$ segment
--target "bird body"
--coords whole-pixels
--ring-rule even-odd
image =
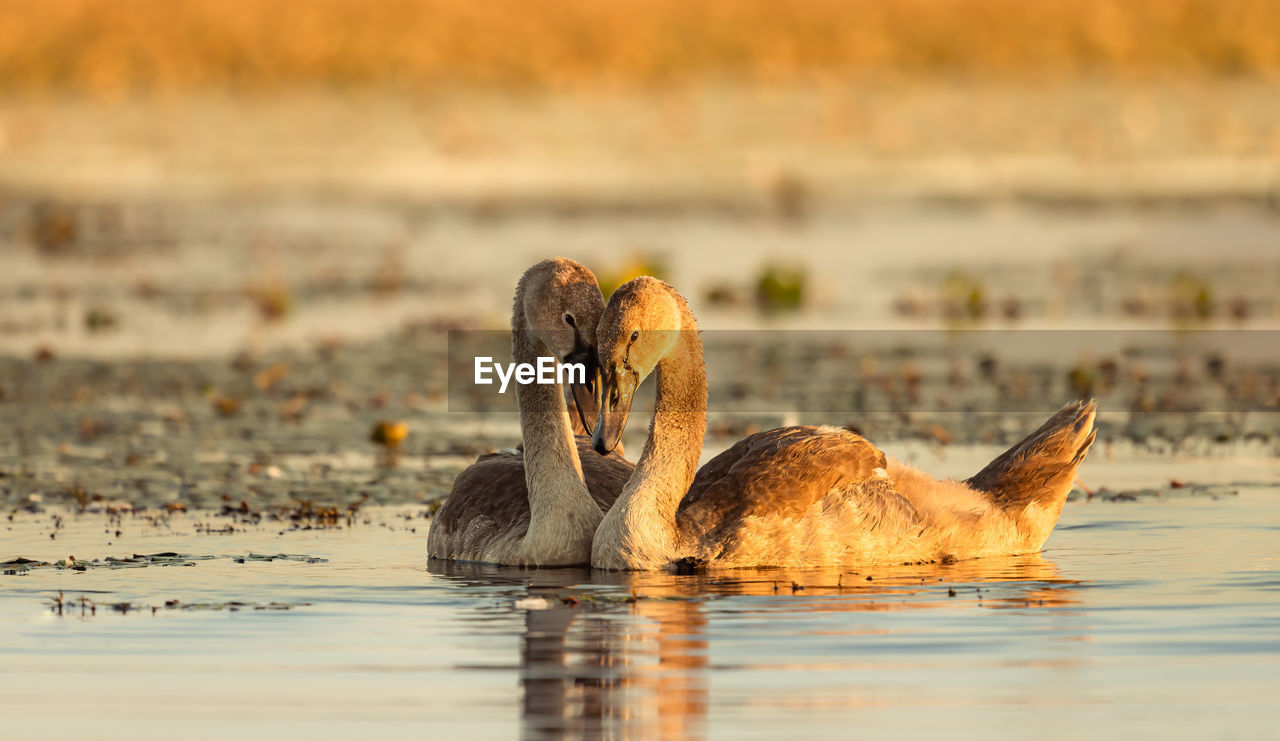
[[[603,457],[594,454],[584,463],[579,451],[587,445],[586,437],[576,437],[561,384],[520,381],[516,380],[523,449],[484,456],[456,477],[451,493],[433,519],[427,540],[430,558],[525,566],[563,566],[588,563],[591,541],[604,509],[613,503],[634,466],[618,455]],[[559,258],[541,262],[527,270],[517,286],[512,318],[512,345],[514,362],[537,364],[540,358],[553,357],[566,363],[585,363],[591,370],[585,384],[572,384],[576,411],[586,431],[595,411],[595,328],[604,303],[593,273],[579,263]]]
[[[860,435],[838,427],[788,426],[748,436],[697,469],[705,431],[706,377],[697,325],[684,299],[671,286],[651,278],[639,278],[619,288],[607,306],[598,331],[603,397],[592,445],[599,454],[609,451],[620,437],[636,387],[649,373],[657,373],[657,397],[649,437],[636,467],[618,499],[602,520],[592,545],[591,565],[608,569],[660,569],[684,559],[714,567],[801,567],[950,560],[1038,552],[1054,527],[1077,469],[1094,439],[1095,401],[1070,403],[1034,433],[967,481],[940,480],[892,459]]]

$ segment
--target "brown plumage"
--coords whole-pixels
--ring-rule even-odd
[[[592,537],[605,509],[613,503],[634,466],[618,455],[583,459],[580,451],[589,451],[587,438],[575,438],[563,391],[559,384],[515,384],[523,439],[521,450],[485,455],[457,476],[450,494],[432,522],[427,541],[431,558],[527,566],[558,566],[584,564],[588,562]],[[594,276],[586,267],[566,259],[552,259],[534,266],[522,277],[517,288],[512,317],[513,358],[517,363],[536,362],[537,357],[552,356],[567,362],[581,360],[594,372],[595,329],[604,303]],[[574,388],[575,410],[589,420],[596,410],[598,385]]]
[[[481,552],[485,545],[524,536],[529,527],[530,510],[523,449],[483,455],[456,478],[449,497],[433,519],[432,528],[442,538],[456,539],[458,551],[452,560],[485,561]],[[575,437],[586,485],[593,501],[602,513],[611,507],[635,466],[615,452],[603,457],[592,451],[589,437]],[[589,555],[588,551],[576,563],[586,565]]]
[[[699,470],[677,511],[677,521],[686,542],[733,543],[733,527],[749,518],[765,516],[785,521],[801,519],[815,500],[816,493],[850,489],[852,485],[870,480],[886,463],[885,455],[863,438],[842,429],[805,426],[792,426],[759,433],[744,439],[714,458]],[[877,496],[864,503],[869,517],[878,517],[886,505],[896,514],[904,513],[905,501],[895,497],[883,501]]]
[[[697,325],[685,301],[670,286],[651,278],[640,278],[619,289],[609,303],[599,328],[604,400],[592,443],[601,452],[620,436],[635,389],[650,372],[657,372],[658,392],[650,435],[631,479],[601,524],[592,547],[592,565],[612,569],[659,569],[683,558],[721,567],[770,566],[792,567],[947,560],[1038,552],[1054,526],[1079,465],[1093,440],[1094,401],[1073,403],[968,482],[940,481],[890,458],[858,434],[832,427],[787,427],[756,434],[742,440],[694,472],[705,430],[706,379]]]
[[[1097,434],[1091,425],[1097,409],[1096,398],[1067,405],[1026,438],[995,459],[965,483],[972,488],[988,492],[992,498],[1005,507],[1024,507],[1043,497],[1045,490],[1072,486],[1077,469]]]

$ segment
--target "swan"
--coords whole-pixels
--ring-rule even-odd
[[[1095,400],[1068,404],[1044,425],[967,481],[939,480],[889,457],[860,435],[836,427],[790,426],[750,435],[697,469],[706,427],[707,384],[700,335],[687,302],[674,288],[656,279],[642,276],[624,285],[610,298],[597,333],[603,395],[592,444],[600,455],[612,451],[625,425],[636,388],[656,370],[656,404],[647,441],[626,487],[601,522],[592,545],[591,565],[606,570],[648,570],[666,568],[680,561],[716,567],[800,567],[952,561],[983,556],[1038,553],[1056,523],[1079,466],[1094,439]]]
[[[457,476],[447,500],[433,518],[428,535],[428,551],[430,558],[531,567],[581,565],[588,563],[592,538],[604,511],[615,501],[634,466],[615,453],[603,458],[591,451],[589,437],[574,435],[563,390],[559,384],[517,384],[516,392],[524,449],[484,455]],[[566,363],[583,362],[587,368],[587,383],[570,385],[582,430],[589,434],[599,402],[594,330],[605,304],[593,272],[575,261],[556,257],[529,267],[517,285],[511,324],[513,359],[518,363],[537,363],[537,358],[551,356]]]

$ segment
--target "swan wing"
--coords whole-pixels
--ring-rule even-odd
[[[441,558],[464,558],[463,554],[477,554],[499,538],[515,541],[525,536],[531,520],[522,446],[514,450],[483,455],[457,476],[448,497],[433,519],[428,538],[428,554]],[[615,453],[602,457],[592,449],[590,438],[577,437],[576,442],[587,486],[593,500],[605,512],[617,498],[634,468],[634,464]]]
[[[428,553],[437,558],[470,559],[483,550],[484,545],[503,535],[517,539],[527,533],[530,516],[522,453],[500,452],[482,456],[458,475],[448,497],[433,518],[428,537]]]
[[[886,455],[859,435],[840,428],[799,426],[780,428],[749,436],[710,461],[699,471],[677,515],[683,541],[692,544],[699,557],[726,563],[789,565],[840,560],[846,550],[863,550],[869,533],[886,536],[915,528],[918,519],[913,507],[896,492],[886,472]]]

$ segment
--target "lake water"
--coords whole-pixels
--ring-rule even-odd
[[[87,570],[9,565],[0,582],[0,711],[6,738],[220,738],[277,733],[314,738],[415,736],[484,738],[588,736],[737,739],[791,734],[876,737],[1127,738],[1158,732],[1163,738],[1261,738],[1280,734],[1280,486],[1238,484],[1114,500],[1074,498],[1042,555],[867,571],[738,571],[696,575],[612,574],[573,569],[525,570],[427,564],[422,508],[379,507],[336,529],[296,529],[268,520],[251,526],[197,512],[154,517],[19,511],[5,525],[1,557],[54,561],[74,555]],[[180,555],[106,567],[102,559],[167,552]],[[260,560],[249,554],[282,554],[296,558]],[[63,593],[62,614],[50,599]]]
[[[1124,349],[1097,332],[1080,352],[1060,334],[1025,333],[1000,348],[1053,339],[1041,377],[955,349],[930,354],[916,345],[966,311],[981,329],[1181,330],[1190,315],[1205,329],[1276,330],[1277,221],[1271,211],[954,209],[818,212],[804,224],[694,212],[659,217],[445,214],[413,204],[63,204],[10,199],[0,221],[81,224],[84,240],[63,250],[0,249],[0,505],[0,654],[0,738],[435,737],[773,738],[781,735],[980,738],[1280,738],[1280,454],[1274,405],[1238,414],[1226,392],[1245,388],[1276,398],[1272,333],[1249,335],[1264,361],[1242,352],[1148,356],[1146,337]],[[738,571],[686,576],[430,565],[425,558],[429,511],[474,456],[518,440],[516,419],[462,414],[447,407],[445,328],[503,328],[519,271],[554,252],[581,258],[618,280],[637,257],[661,264],[709,330],[902,330],[907,353],[862,357],[865,348],[804,354],[797,383],[732,356],[710,356],[715,388],[732,392],[712,418],[704,459],[754,429],[796,422],[854,424],[889,453],[938,475],[967,477],[1081,390],[1080,377],[1101,397],[1100,437],[1080,476],[1099,496],[1073,498],[1043,555],[866,571]],[[806,307],[794,313],[760,314],[754,287],[774,260],[808,269]],[[897,401],[831,408],[822,367]],[[369,442],[380,420],[403,420],[413,432],[395,456]],[[1045,408],[993,417],[1018,387]],[[777,388],[808,390],[820,403],[764,396]],[[1161,411],[1163,402],[1201,412],[1198,423]],[[638,454],[645,425],[632,423],[626,448]]]

